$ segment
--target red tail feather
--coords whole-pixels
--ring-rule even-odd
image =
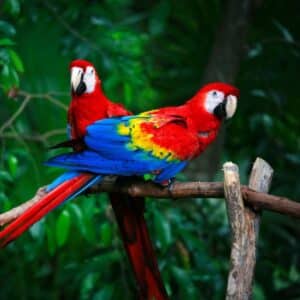
[[[124,198],[123,195],[121,199],[119,194],[110,194],[111,203],[117,219],[123,240],[131,265],[132,265],[138,286],[139,300],[164,300],[169,299],[168,297],[161,278],[154,250],[149,235],[144,217],[144,199],[140,198]]]
[[[61,184],[53,190],[45,195],[45,196],[32,206],[28,209],[19,217],[11,223],[3,230],[0,233],[0,247],[4,247],[19,236],[31,226],[38,221],[49,212],[58,206],[62,203],[71,195],[85,184],[91,179],[92,175],[88,174],[81,174],[76,177],[68,180]]]

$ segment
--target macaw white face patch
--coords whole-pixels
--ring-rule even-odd
[[[90,93],[94,92],[96,83],[96,74],[95,70],[92,66],[88,66],[83,76],[83,80],[86,86],[86,93]]]
[[[212,113],[214,112],[214,110],[218,105],[219,104],[224,101],[224,98],[225,96],[223,92],[216,90],[211,90],[213,91],[209,91],[206,95],[204,106],[207,112]]]

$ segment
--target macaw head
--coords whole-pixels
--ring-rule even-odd
[[[75,94],[76,96],[80,96],[86,93],[86,94],[90,94],[94,92],[98,84],[99,86],[100,84],[100,80],[98,76],[94,66],[89,62],[85,60],[79,59],[75,60],[73,60],[70,65],[71,81],[71,86],[72,94]]]
[[[215,118],[221,121],[225,119],[231,118],[234,114],[236,110],[237,106],[237,102],[239,95],[239,90],[235,87],[231,85],[220,82],[213,82],[215,83],[210,83],[201,88],[197,94],[192,98],[190,102],[197,105],[197,110],[200,109],[202,114]]]

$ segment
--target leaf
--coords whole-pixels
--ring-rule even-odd
[[[81,285],[80,299],[90,299],[90,295],[92,291],[95,287],[97,280],[100,274],[101,273],[93,273],[95,272],[87,274],[84,278]]]
[[[76,217],[76,224],[79,220],[79,222],[82,222],[83,216],[82,212],[80,208],[77,204],[72,202],[72,203],[69,204],[69,208],[72,212],[74,216],[75,219]]]
[[[101,241],[103,246],[106,247],[110,246],[112,243],[113,234],[112,231],[112,226],[107,222],[106,222],[102,224],[100,228]]]
[[[257,43],[255,46],[248,51],[248,56],[249,58],[253,58],[259,56],[261,54],[262,54],[263,47],[262,46],[260,43]]]
[[[41,221],[35,223],[29,230],[33,238],[37,239],[44,235],[45,227],[45,222],[43,218],[42,220],[39,220]]]
[[[199,299],[199,294],[197,289],[195,285],[191,279],[192,278],[191,273],[192,275],[191,271],[187,271],[178,267],[174,266],[171,268],[173,276],[177,279],[175,280],[182,286],[185,288],[181,290],[182,296],[180,299],[189,299],[194,300]]]
[[[150,18],[149,27],[151,34],[156,35],[163,33],[165,28],[167,19],[170,13],[170,5],[168,1],[160,1],[160,3],[156,5],[152,12],[152,17]]]
[[[8,11],[9,11],[9,13],[13,15],[17,15],[20,11],[20,4],[19,0],[6,0],[5,3],[6,6]]]
[[[5,66],[4,64],[1,70],[1,74],[3,77],[7,77],[8,79],[9,73],[9,69],[8,65],[5,64]]]
[[[294,42],[294,38],[293,37],[289,30],[278,21],[276,20],[273,21],[274,24],[282,34],[286,41],[291,42],[291,43]]]
[[[0,32],[1,30],[4,34],[9,35],[11,36],[16,34],[16,30],[15,29],[12,25],[5,21],[1,20],[0,21]]]
[[[13,182],[13,179],[11,175],[6,171],[0,170],[0,180],[2,181]]]
[[[251,95],[258,97],[266,98],[267,96],[266,92],[264,90],[260,89],[254,89],[252,90],[251,91]]]
[[[15,42],[8,38],[3,38],[1,39],[0,40],[0,46],[14,46],[15,44]]]
[[[255,282],[253,289],[253,299],[260,300],[264,300],[266,299],[264,295],[264,292],[261,286],[256,283]]]
[[[50,255],[54,255],[54,254],[56,250],[57,246],[56,247],[55,233],[52,227],[46,226],[47,237],[48,247],[48,251]]]
[[[108,284],[110,285],[105,285],[100,291],[96,293],[92,299],[95,300],[111,300],[113,295],[114,289],[114,285]]]
[[[3,192],[0,192],[0,202],[3,202],[8,200],[8,199],[7,195]]]
[[[8,157],[8,167],[11,175],[14,177],[16,174],[18,166],[18,161],[17,157],[11,154]]]
[[[65,243],[68,237],[70,231],[71,219],[70,214],[67,210],[63,210],[58,219],[56,225],[56,239],[58,246],[63,246]]]
[[[300,165],[300,158],[299,153],[285,153],[285,155],[284,155],[287,160],[294,164]]]
[[[24,67],[22,62],[19,56],[15,51],[10,49],[9,51],[8,49],[10,57],[14,66],[16,69],[16,71],[20,72],[24,72]]]
[[[170,244],[172,243],[172,239],[171,228],[169,221],[166,217],[166,216],[162,214],[159,211],[155,211],[154,214],[154,224],[157,236],[163,250],[165,251]]]

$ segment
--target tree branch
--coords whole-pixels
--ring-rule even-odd
[[[24,110],[28,104],[31,99],[30,97],[26,96],[24,100],[23,100],[21,104],[14,114],[1,126],[0,130],[0,134],[2,134],[6,128],[10,127],[13,123]]]
[[[55,92],[55,91],[44,93],[31,93],[23,90],[19,90],[13,87],[8,93],[8,97],[16,99],[18,97],[23,98],[21,103],[18,108],[4,123],[0,125],[0,138],[4,139],[7,138],[18,139],[21,137],[17,133],[12,130],[9,131],[8,128],[12,128],[13,124],[17,119],[24,111],[33,99],[44,99],[50,102],[54,105],[64,110],[68,109],[67,105],[66,105],[58,99],[53,96],[58,95],[67,95],[63,92]],[[48,131],[42,134],[34,135],[26,135],[22,136],[22,139],[27,140],[37,141],[42,143],[47,144],[47,139],[54,135],[63,134],[67,133],[65,130],[59,129]]]
[[[61,135],[66,135],[66,129],[64,128],[60,128],[62,129],[57,129],[48,131],[42,134],[38,134],[26,135],[23,134],[21,135],[15,132],[11,131],[4,133],[0,133],[0,138],[5,139],[20,139],[21,136],[22,140],[26,140],[30,141],[39,142],[47,146],[48,146],[48,139],[54,136]]]
[[[39,201],[46,193],[45,191],[45,187],[40,187],[33,198],[10,210],[4,213],[0,214],[0,226],[2,226],[9,223],[15,219],[19,216],[26,210],[30,207],[35,203]]]
[[[179,199],[184,198],[223,198],[224,196],[223,182],[198,182],[174,183],[171,191],[166,188],[149,181],[145,182],[141,179],[126,178],[123,182],[118,181],[117,185],[113,177],[107,177],[102,183],[91,188],[88,192],[94,194],[104,192],[114,192],[127,194],[133,197],[142,197],[165,198]],[[300,204],[287,198],[254,191],[246,186],[241,186],[241,190],[243,198],[246,204],[256,208],[265,209],[275,212],[298,218],[300,218]],[[14,213],[10,214],[12,210],[0,215],[0,224],[4,225],[10,222],[20,215],[25,210],[19,209],[18,214]],[[34,199],[38,200],[39,195],[35,195]],[[32,199],[30,200],[24,203],[32,201]],[[5,214],[5,219],[2,217]]]

